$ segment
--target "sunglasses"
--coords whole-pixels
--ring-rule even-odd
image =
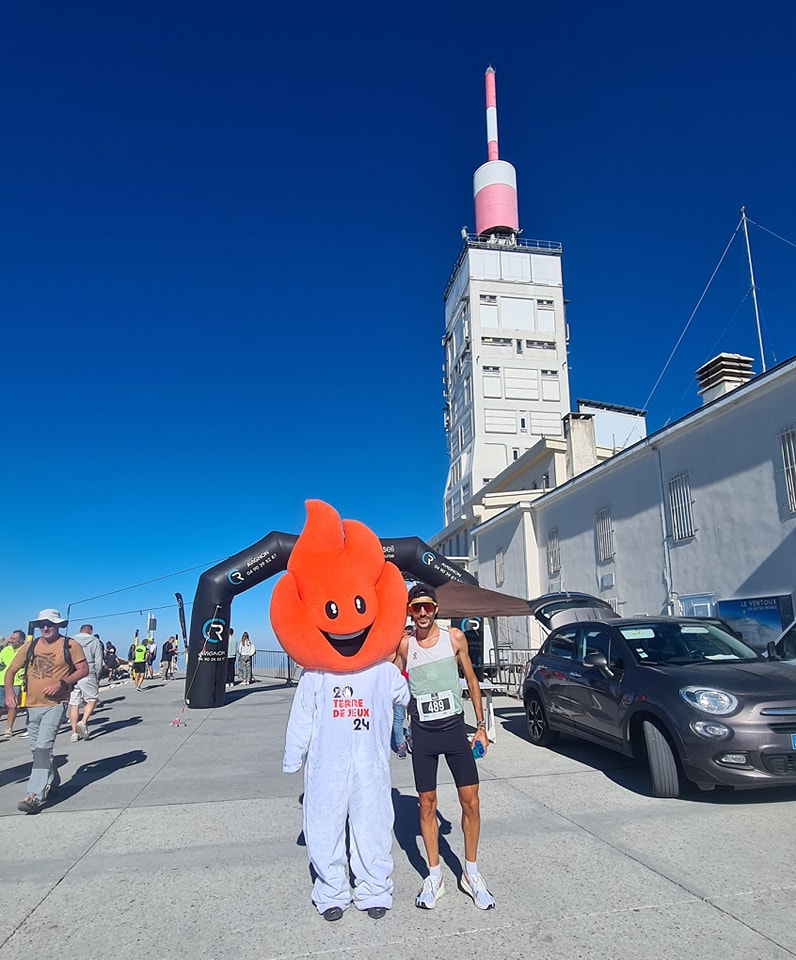
[[[438,605],[431,601],[419,601],[417,602],[413,602],[408,605],[411,612],[417,614],[425,613],[430,614],[434,613],[437,609]]]

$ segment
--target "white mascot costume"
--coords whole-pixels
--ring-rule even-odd
[[[406,681],[391,660],[401,638],[406,615],[406,589],[399,569],[385,561],[379,540],[367,527],[355,521],[341,521],[334,509],[320,501],[307,501],[307,522],[291,554],[286,573],[273,590],[270,617],[275,634],[288,655],[305,668],[297,688],[287,728],[283,773],[297,772],[304,761],[303,825],[308,855],[316,876],[311,899],[324,919],[337,920],[351,903],[377,920],[392,906],[392,831],[394,816],[391,799],[390,748],[394,704],[406,705],[409,697]],[[346,847],[346,822],[349,827],[349,851]]]

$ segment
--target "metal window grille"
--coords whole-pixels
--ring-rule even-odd
[[[791,426],[780,435],[784,472],[788,501],[788,508],[790,512],[796,512],[796,426]]]
[[[561,567],[560,560],[560,550],[559,533],[558,528],[554,528],[548,531],[547,556],[548,573],[551,577],[559,573]]]
[[[671,536],[673,541],[680,541],[691,538],[695,535],[690,484],[688,473],[682,473],[671,478],[668,483],[669,504],[671,524]]]
[[[615,554],[613,540],[613,532],[610,512],[610,508],[606,507],[596,512],[596,530],[598,554],[598,560],[603,561],[613,558]]]

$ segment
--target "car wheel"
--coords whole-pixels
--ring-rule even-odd
[[[550,729],[542,702],[536,694],[530,694],[526,701],[526,716],[528,735],[532,743],[541,746],[551,746],[559,740],[559,733]]]
[[[680,794],[680,786],[678,769],[674,753],[666,737],[658,726],[653,721],[644,720],[643,729],[651,778],[653,796],[664,798],[677,798]]]

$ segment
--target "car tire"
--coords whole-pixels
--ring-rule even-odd
[[[559,732],[550,729],[544,707],[538,695],[532,694],[527,697],[525,705],[528,736],[532,743],[539,746],[551,746],[559,740]]]
[[[643,729],[649,765],[653,796],[663,798],[678,798],[680,794],[680,780],[675,755],[668,740],[658,725],[652,721],[643,720]]]

